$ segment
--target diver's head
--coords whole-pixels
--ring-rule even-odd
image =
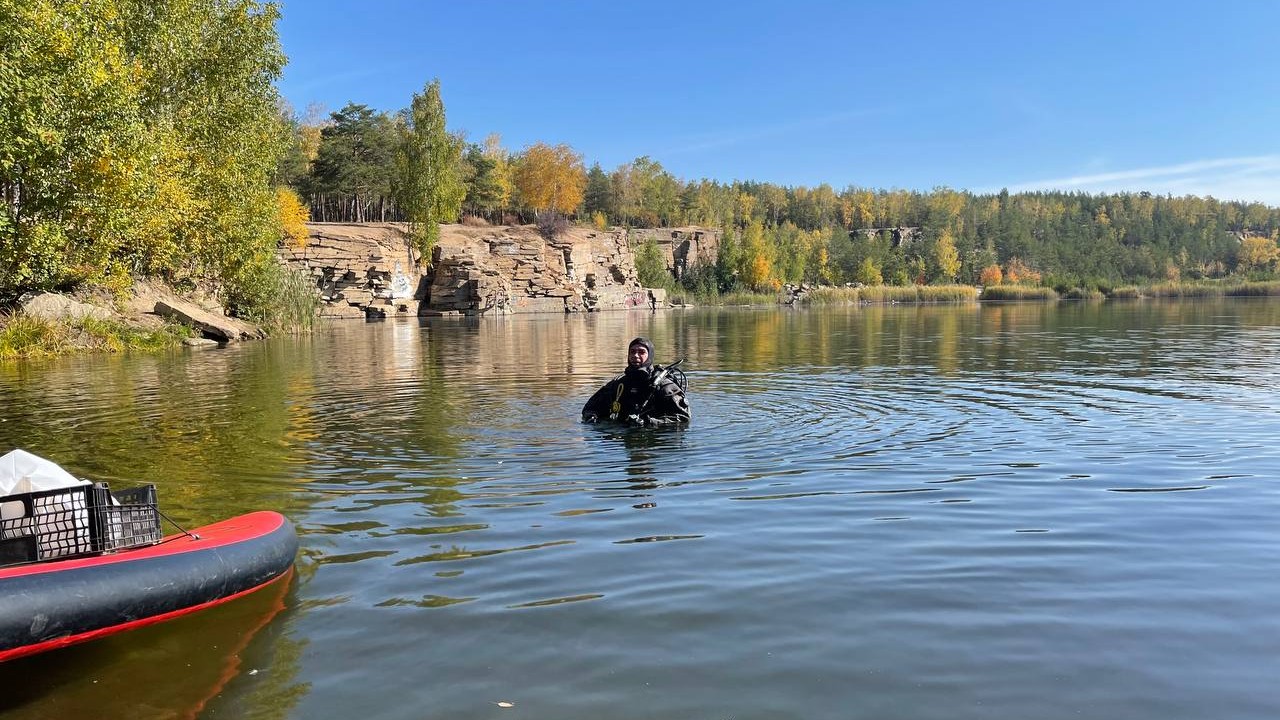
[[[652,366],[654,352],[652,343],[647,339],[643,337],[638,337],[629,342],[627,354],[629,369],[648,368]]]

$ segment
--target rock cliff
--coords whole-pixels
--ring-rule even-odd
[[[407,249],[407,238],[402,225],[385,223],[367,224],[311,223],[307,246],[280,250],[283,262],[312,276],[324,303],[322,314],[331,317],[379,317],[394,314],[489,314],[596,311],[665,305],[665,292],[643,288],[637,279],[632,246],[655,239],[675,277],[699,262],[714,262],[719,233],[705,228],[642,230],[571,228],[551,241],[543,238],[533,226],[491,226],[444,225],[429,268],[422,268],[418,256]]]

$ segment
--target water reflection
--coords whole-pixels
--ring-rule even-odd
[[[1271,527],[1280,414],[1274,390],[1280,353],[1280,302],[1217,301],[738,309],[561,317],[342,324],[331,333],[209,352],[0,365],[1,441],[51,457],[79,474],[121,482],[156,482],[167,510],[191,523],[267,506],[285,509],[303,534],[300,580],[284,611],[254,633],[225,621],[231,635],[254,634],[236,676],[205,710],[294,717],[472,717],[506,696],[547,717],[859,716],[988,717],[1088,715],[1131,718],[1266,717],[1280,711],[1267,669],[1280,642],[1267,559],[1279,551]],[[659,363],[686,356],[694,421],[689,429],[643,430],[577,423],[581,402],[625,364],[625,342],[640,334],[654,339]],[[121,639],[107,651],[88,645],[70,664],[94,673],[118,662],[123,674],[151,656]],[[201,625],[174,625],[148,636],[184,648],[201,641]],[[110,701],[60,682],[58,694],[113,708]],[[1089,680],[1088,702],[1062,688],[1060,676]],[[1177,699],[1172,706],[1133,690],[1146,685]]]
[[[211,713],[217,707],[238,707],[227,698],[250,694],[256,698],[252,705],[263,709],[254,715],[266,718],[286,718],[308,687],[296,681],[303,644],[280,632],[286,622],[282,615],[296,590],[287,578],[249,596],[185,618],[10,663],[5,666],[6,678],[25,678],[25,682],[9,682],[0,700],[0,715],[23,720],[83,717],[129,716],[155,718],[197,718]]]

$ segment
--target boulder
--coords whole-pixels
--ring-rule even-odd
[[[234,342],[242,340],[263,338],[267,335],[259,328],[249,323],[223,315],[219,315],[204,309],[193,303],[173,297],[156,300],[154,312],[167,318],[188,324],[197,329],[205,336],[223,342]]]
[[[98,306],[80,302],[56,293],[41,293],[20,301],[21,312],[28,316],[48,321],[95,319],[104,320],[113,317],[113,312]]]

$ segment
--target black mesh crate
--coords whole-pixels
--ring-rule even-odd
[[[103,483],[96,501],[97,516],[95,543],[96,549],[101,552],[110,552],[135,547],[156,544],[162,539],[161,527],[155,486],[150,484],[134,488],[110,492]]]
[[[162,537],[155,485],[148,485],[112,492],[104,482],[60,489],[0,497],[0,566],[111,552],[158,543]]]
[[[96,492],[94,486],[83,485],[72,487],[0,497],[0,564],[31,562],[83,555],[97,552],[94,535],[95,516],[93,511]]]

